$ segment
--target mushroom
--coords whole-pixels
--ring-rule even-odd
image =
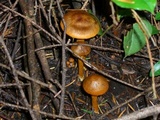
[[[75,38],[77,39],[77,43],[83,44],[85,43],[84,40],[91,38],[97,35],[100,29],[100,25],[97,19],[91,14],[84,10],[80,9],[72,9],[74,10],[69,10],[64,14],[64,18],[66,25],[66,34],[73,38]],[[82,61],[78,60],[80,64],[78,65],[79,69],[79,78],[82,82],[84,78],[84,66]],[[81,45],[78,47],[79,45],[75,47],[71,47],[71,48],[75,54],[80,55],[75,52],[80,50],[75,50],[76,48],[79,49],[79,47],[82,51],[82,49],[86,49],[90,51],[89,49],[90,49],[89,47],[85,47]],[[60,25],[63,31],[64,29],[64,25],[62,21],[61,20]],[[86,57],[82,57],[85,56],[89,54],[90,53],[80,56],[84,59]]]
[[[75,63],[73,62],[75,62],[73,58],[70,57],[66,63],[67,67],[70,68],[71,68],[75,67]]]
[[[89,76],[84,79],[83,84],[83,88],[85,92],[91,95],[92,101],[92,107],[95,113],[99,113],[98,104],[98,96],[102,95],[108,91],[109,85],[108,80],[104,77],[98,74],[93,74]]]
[[[85,10],[79,9],[69,9],[71,10],[66,10],[68,11],[64,14],[64,18],[66,25],[66,34],[74,38],[79,39],[88,39],[94,37],[98,33],[100,29],[100,25],[97,19],[93,15],[89,13]],[[62,29],[63,31],[64,29],[64,25],[62,21],[61,20],[60,25]]]
[[[77,45],[75,46],[71,46],[71,50],[76,54],[79,55],[82,59],[86,59],[84,58],[90,53],[91,49],[90,47],[81,45]],[[81,82],[82,80],[83,82],[84,76],[84,68],[83,61],[79,59],[78,60],[78,76]],[[79,40],[78,39],[76,43],[83,44],[86,42]]]

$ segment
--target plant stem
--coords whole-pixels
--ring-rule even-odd
[[[149,34],[148,30],[143,22],[139,16],[136,12],[136,11],[132,9],[132,11],[133,15],[140,27],[144,34],[146,38],[145,41],[146,39],[146,44],[149,58],[150,62],[151,69],[152,75],[152,82],[153,96],[154,99],[157,99],[157,92],[155,86],[154,71],[153,58],[152,57],[151,50],[149,44],[149,40],[148,42],[149,37],[148,34]]]

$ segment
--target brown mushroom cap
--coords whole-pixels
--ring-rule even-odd
[[[89,46],[77,45],[73,46],[71,46],[71,50],[76,54],[80,56],[86,56],[90,53],[91,49]],[[78,41],[75,43],[84,44],[84,41]]]
[[[109,87],[109,84],[106,78],[98,74],[94,74],[92,75],[91,75],[88,77],[84,79],[83,84],[83,89],[89,94],[94,96],[98,96],[103,94],[106,93]]]
[[[99,31],[100,30],[100,26],[99,23],[95,17],[84,10],[79,9],[76,9],[72,10],[68,10],[66,14],[65,13],[64,18],[66,25],[66,34],[74,38],[79,39],[88,39],[95,36]],[[62,29],[63,30],[64,30],[64,26],[62,21],[61,20],[60,25]]]

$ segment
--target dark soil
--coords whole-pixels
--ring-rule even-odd
[[[85,65],[85,77],[95,73],[102,75],[109,81],[109,89],[107,93],[98,97],[99,109],[100,113],[96,114],[92,109],[91,100],[91,96],[84,91],[82,87],[82,83],[78,78],[78,64],[77,66],[78,57],[74,55],[70,49],[70,45],[76,40],[66,35],[66,47],[63,46],[64,34],[59,25],[63,15],[67,9],[73,9],[81,7],[85,2],[82,0],[73,1],[69,0],[63,0],[59,2],[53,1],[54,2],[38,0],[19,0],[19,2],[2,0],[0,2],[0,84],[0,104],[1,108],[0,117],[1,120],[38,120],[42,119],[46,120],[59,119],[67,119],[104,120],[117,119],[125,115],[148,108],[155,105],[155,109],[159,110],[160,81],[159,77],[155,77],[156,88],[158,99],[153,99],[152,82],[151,77],[149,77],[150,66],[150,62],[146,46],[139,52],[131,56],[124,58],[123,39],[126,34],[132,27],[135,21],[132,17],[125,17],[118,21],[118,25],[113,24],[111,17],[111,10],[107,1],[101,0],[92,4],[90,1],[86,8],[93,11],[95,7],[96,15],[100,22],[102,30],[107,32],[102,36],[97,35],[93,38],[86,40],[87,44],[91,47],[91,52],[84,61]],[[159,59],[159,49],[153,45],[149,40],[152,56],[155,64]],[[143,115],[139,118],[148,120],[159,119],[158,114],[154,112],[147,116],[145,110]],[[146,12],[141,15],[146,18],[152,23],[153,16]],[[154,37],[158,47],[160,44],[159,39],[159,35],[155,35]],[[70,58],[74,58],[74,62],[66,65]],[[157,29],[159,26],[159,21],[155,21],[157,25]],[[156,5],[157,9],[159,8],[159,4]],[[119,10],[115,7],[117,11]]]

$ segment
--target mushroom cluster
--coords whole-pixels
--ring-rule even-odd
[[[76,43],[80,44],[79,45],[73,46],[71,46],[71,50],[72,50],[74,54],[78,55],[83,59],[90,53],[91,49],[89,46],[84,46],[81,44],[85,44],[85,40],[93,37],[97,35],[100,29],[100,25],[96,18],[91,14],[84,10],[80,9],[75,9],[71,10],[68,10],[64,15],[64,20],[66,24],[66,34],[73,38],[75,38],[77,39]],[[84,77],[84,63],[79,58],[78,61],[78,74],[80,81],[83,81]],[[60,25],[63,31],[64,29],[64,25],[62,21],[61,20]]]
[[[83,88],[85,92],[91,95],[92,101],[92,107],[95,113],[99,113],[98,104],[98,96],[102,95],[107,92],[109,88],[109,84],[107,79],[104,77],[98,74],[93,74],[89,76],[84,79],[83,84]]]

